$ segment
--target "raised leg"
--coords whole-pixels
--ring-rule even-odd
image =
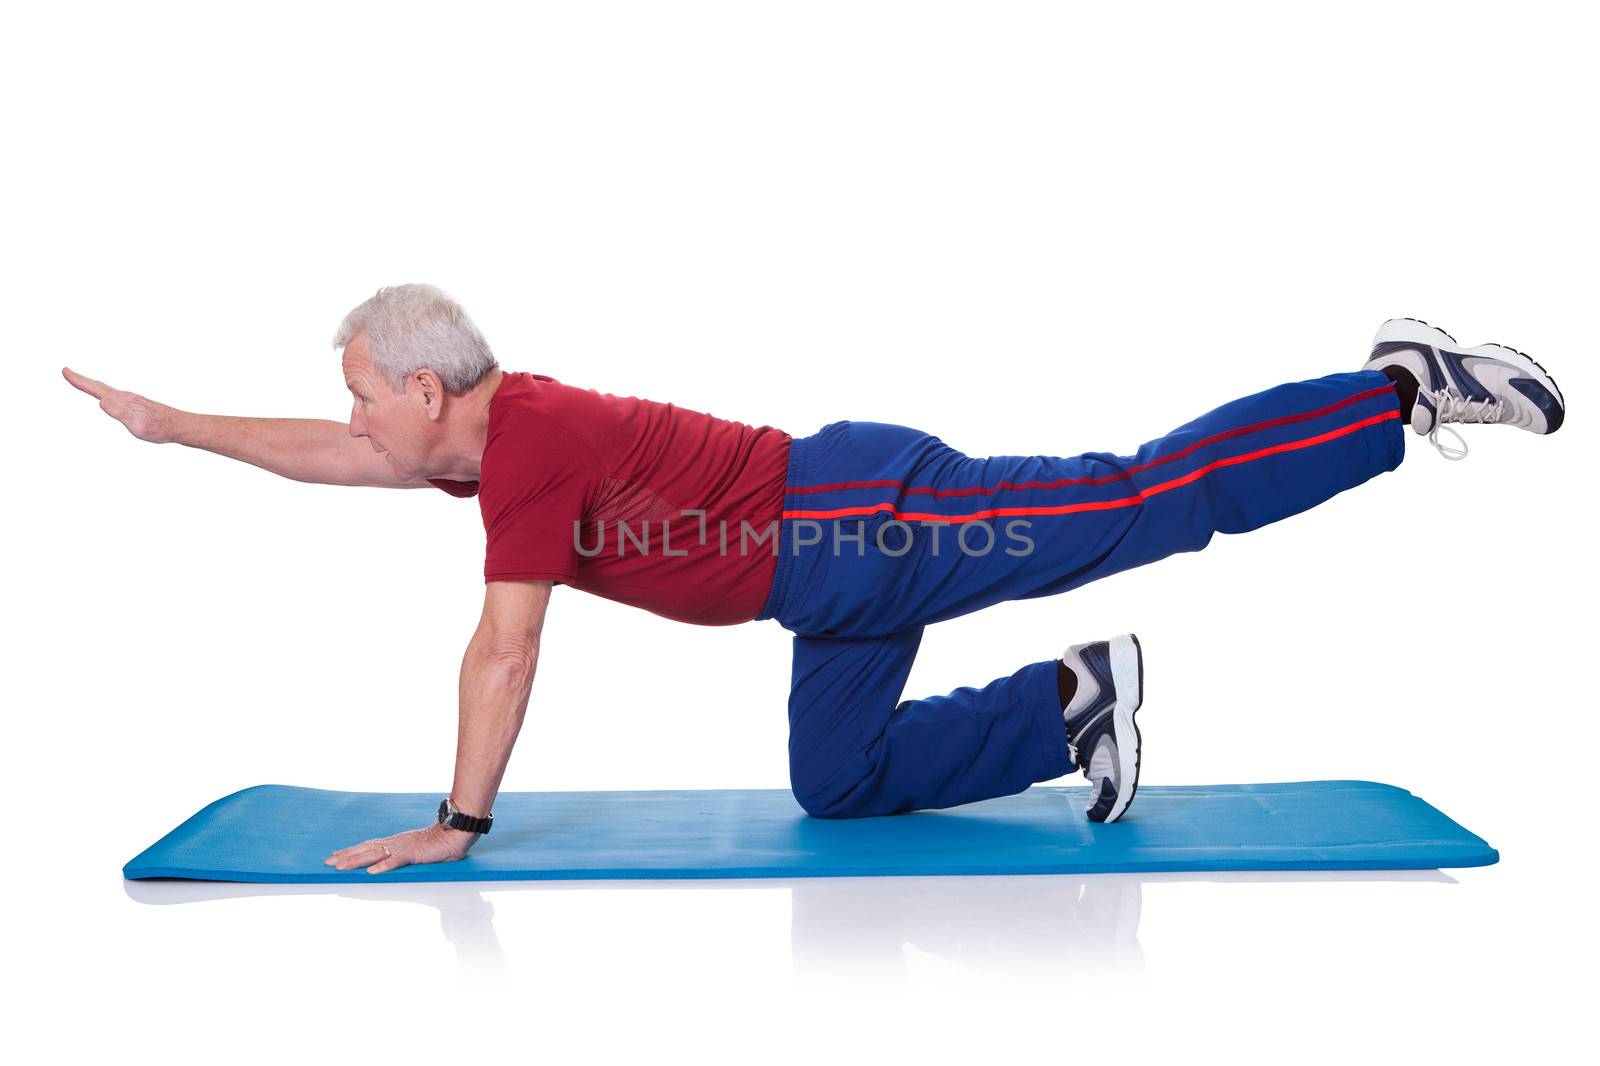
[[[801,466],[807,484],[789,485],[785,514],[785,550],[794,551],[774,616],[794,632],[832,636],[872,636],[908,630],[1009,600],[1051,595],[1120,571],[1207,546],[1213,534],[1246,532],[1299,513],[1400,464],[1404,454],[1400,407],[1393,382],[1378,371],[1360,371],[1283,385],[1226,404],[1126,455],[970,457],[921,430],[874,423],[837,423],[819,446],[808,445]]]

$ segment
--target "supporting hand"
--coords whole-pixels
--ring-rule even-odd
[[[101,409],[120,422],[137,438],[154,443],[169,443],[177,440],[178,424],[183,412],[135,393],[119,390],[97,380],[88,378],[63,366],[62,373],[68,383],[99,400]]]
[[[343,871],[366,866],[368,874],[379,874],[407,865],[455,861],[463,859],[480,834],[453,829],[435,823],[425,828],[373,839],[333,852],[323,863]]]

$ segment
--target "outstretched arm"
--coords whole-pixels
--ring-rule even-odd
[[[539,643],[552,586],[551,581],[499,581],[487,583],[484,612],[463,660],[460,684],[460,707],[454,783],[450,800],[462,812],[479,818],[490,814],[525,715],[538,657]],[[342,871],[364,866],[373,875],[411,864],[452,861],[464,858],[478,834],[433,825],[372,840],[333,852],[324,862]]]
[[[209,451],[255,465],[286,478],[309,483],[400,488],[427,487],[426,479],[405,480],[397,477],[392,467],[368,444],[351,436],[345,424],[329,420],[209,415],[183,411],[62,368],[63,377],[75,387],[99,400],[101,409],[124,425],[137,438],[154,443],[177,443]]]

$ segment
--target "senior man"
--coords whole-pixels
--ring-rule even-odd
[[[789,715],[791,787],[804,810],[817,817],[857,817],[943,807],[1009,794],[1078,769],[1090,780],[1089,821],[1116,822],[1136,795],[1142,737],[1133,717],[1142,704],[1144,652],[1132,634],[1083,643],[982,686],[922,700],[900,700],[924,627],[1002,601],[1049,595],[1296,514],[1401,463],[1406,424],[1452,459],[1466,451],[1437,437],[1450,422],[1503,423],[1544,435],[1560,428],[1565,404],[1552,378],[1526,355],[1494,344],[1465,348],[1444,332],[1412,318],[1385,322],[1362,369],[1279,386],[1221,406],[1130,455],[969,457],[924,431],[878,422],[836,422],[802,438],[650,400],[598,393],[534,373],[502,371],[479,330],[454,300],[430,285],[387,287],[349,313],[334,337],[353,404],[348,426],[325,420],[248,418],[183,412],[64,369],[62,374],[140,439],[203,448],[305,483],[437,489],[478,499],[486,531],[484,611],[463,659],[454,783],[432,824],[335,851],[326,864],[378,874],[404,865],[461,859],[492,823],[492,807],[526,712],[551,588],[560,583],[694,625],[726,625],[771,618],[795,634]]]

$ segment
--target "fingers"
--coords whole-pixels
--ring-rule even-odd
[[[384,873],[402,866],[408,865],[408,861],[399,854],[394,854],[392,848],[390,856],[374,864],[367,869],[367,873],[372,875]]]
[[[102,399],[114,390],[103,382],[79,374],[64,366],[61,371],[65,379],[76,388],[97,398]]]
[[[373,839],[332,852],[323,862],[341,872],[364,867],[369,874],[382,874],[407,865],[457,861],[466,857],[466,846],[453,838],[465,834],[441,833],[441,826],[431,825],[426,828]]]
[[[367,841],[332,853],[323,863],[343,872],[360,867],[370,867],[368,873],[378,873],[407,863],[396,852],[395,845],[389,838]]]

